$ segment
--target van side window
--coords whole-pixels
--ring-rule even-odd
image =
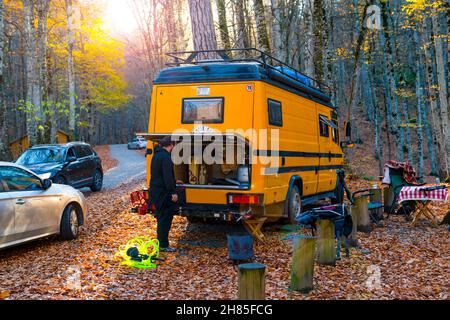
[[[282,127],[283,125],[282,110],[282,104],[281,102],[270,99],[268,100],[269,118],[269,124],[275,126]]]
[[[337,144],[339,144],[340,140],[339,137],[338,122],[335,120],[332,121],[335,126],[335,127],[332,128],[332,134],[333,142]]]
[[[324,116],[325,115],[320,115],[319,117],[320,135],[320,136],[325,137],[329,137],[329,132],[328,117]]]

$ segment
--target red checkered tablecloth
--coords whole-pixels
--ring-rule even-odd
[[[413,200],[420,201],[437,201],[444,202],[448,200],[448,190],[446,187],[445,189],[431,190],[433,191],[425,190],[430,187],[402,187],[399,197],[399,203],[405,201]]]

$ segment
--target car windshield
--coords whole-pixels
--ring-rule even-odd
[[[36,149],[31,149],[25,152],[17,161],[18,164],[27,166],[28,165],[32,165],[50,163],[59,163],[63,162],[64,158],[64,149],[60,148],[40,148]]]

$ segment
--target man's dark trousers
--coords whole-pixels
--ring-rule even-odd
[[[159,244],[161,248],[165,248],[169,247],[169,242],[168,238],[172,223],[175,211],[175,210],[171,205],[169,208],[165,208],[160,211],[156,216],[157,220],[157,239],[159,240]]]

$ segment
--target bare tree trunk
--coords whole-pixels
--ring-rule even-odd
[[[314,0],[313,29],[314,27],[314,51],[313,58],[315,70],[315,78],[323,83],[324,77],[324,57],[323,55],[325,47],[324,45],[325,23],[325,12],[324,5],[322,0]]]
[[[24,20],[25,47],[26,81],[26,99],[27,127],[27,132],[30,144],[32,146],[38,143],[38,138],[39,134],[38,129],[38,124],[41,119],[39,92],[35,91],[40,88],[36,84],[36,80],[39,84],[36,73],[37,73],[36,67],[36,37],[34,23],[34,9],[32,0],[23,0]]]
[[[249,48],[250,46],[249,37],[247,32],[246,25],[244,6],[243,0],[233,0],[234,11],[235,11],[237,21],[237,26],[236,45],[239,49],[244,48]]]
[[[264,5],[263,0],[255,0],[253,1],[254,5],[255,17],[256,21],[256,25],[258,40],[258,44],[261,50],[266,51],[264,52],[271,53],[270,48],[269,37],[267,29],[267,25]]]
[[[283,4],[282,0],[271,0],[271,6],[273,18],[274,20],[272,26],[273,50],[276,58],[284,62],[286,61],[284,46],[282,42],[283,37],[282,28],[283,17],[282,10],[282,6]]]
[[[4,161],[11,160],[11,157],[7,132],[9,126],[7,121],[6,114],[7,113],[5,97],[5,89],[4,66],[4,55],[6,43],[4,32],[4,1],[0,0],[0,161]]]
[[[41,109],[42,115],[42,122],[48,123],[48,121],[45,110],[45,106],[44,102],[47,102],[48,98],[48,90],[47,67],[47,63],[46,59],[47,53],[47,19],[49,7],[49,0],[38,0],[38,47],[37,66],[39,69],[38,75],[39,73],[39,99],[42,105]],[[46,131],[42,130],[41,135],[41,143],[48,143],[45,133]]]
[[[363,45],[366,38],[367,28],[362,28],[359,32],[357,40],[356,47],[354,55],[354,62],[353,60],[354,65],[351,82],[350,91],[350,95],[348,109],[347,120],[355,123],[355,113],[357,101],[356,97],[357,93],[359,80],[361,72],[362,56]],[[360,21],[365,21],[367,13],[366,9],[368,6],[367,2],[366,2],[363,15]],[[358,24],[361,25],[361,23]]]
[[[424,177],[424,158],[423,135],[423,123],[422,121],[424,117],[424,92],[422,82],[423,77],[423,73],[420,59],[416,59],[416,86],[417,108],[417,145],[418,173],[419,177]],[[417,49],[420,55],[420,42],[419,37],[417,32],[414,32],[414,37],[416,45],[416,51]]]
[[[73,0],[66,0],[67,25],[68,27],[67,33],[68,37],[67,48],[68,46],[68,74],[69,96],[69,134],[71,139],[75,139],[76,121],[76,93],[74,61],[73,53],[75,40],[74,35],[74,22],[73,24],[74,17]]]
[[[212,13],[211,2],[210,0],[189,0],[189,5],[191,20],[194,48],[196,51],[205,50],[217,50],[217,43]],[[214,54],[205,54],[201,57],[208,59],[214,58],[217,56]]]
[[[442,123],[442,131],[443,141],[445,148],[444,154],[446,158],[446,166],[445,171],[448,177],[450,177],[450,163],[449,159],[450,155],[450,124],[448,108],[449,108],[448,95],[447,87],[445,70],[446,66],[446,62],[444,60],[444,51],[442,38],[439,35],[441,34],[440,30],[439,17],[438,13],[435,8],[432,13],[432,23],[434,35],[434,42],[436,53],[436,62],[438,82],[439,87],[440,109],[440,116]]]
[[[219,19],[219,26],[220,36],[223,48],[226,49],[231,49],[230,36],[229,37],[228,22],[226,12],[226,5],[225,0],[217,0],[216,5],[217,3],[217,8]]]
[[[401,129],[399,127],[401,117],[399,112],[397,90],[397,86],[395,78],[395,70],[394,63],[396,60],[394,48],[395,44],[391,36],[392,30],[388,16],[391,9],[388,2],[380,1],[382,9],[383,27],[382,31],[385,42],[385,51],[384,55],[386,79],[388,84],[387,100],[391,110],[390,121],[391,126],[390,127],[391,133],[396,136],[397,161],[404,161],[404,153],[403,149],[404,145],[404,141],[402,141]]]
[[[437,73],[433,50],[431,26],[431,19],[424,16],[425,26],[425,32],[423,35],[424,49],[425,53],[426,77],[426,81],[428,90],[427,95],[430,104],[431,116],[431,121],[433,129],[433,137],[434,143],[437,148],[437,160],[439,169],[439,173],[444,173],[447,166],[446,161],[450,160],[445,154],[445,148],[444,139],[442,135],[442,122],[439,116],[439,110],[437,90],[437,85],[435,80],[435,76]]]
[[[175,17],[175,6],[176,4],[174,0],[168,0],[167,2],[166,0],[166,4],[164,7],[164,12],[163,16],[165,20],[165,24],[167,29],[167,34],[169,46],[169,51],[173,52],[177,51],[178,44],[178,40],[177,27]]]
[[[306,36],[305,52],[303,53],[305,61],[305,67],[306,73],[310,78],[315,78],[315,74],[314,57],[313,59],[314,53],[314,28],[312,16],[312,8],[308,6],[305,8],[304,19],[308,29]]]

